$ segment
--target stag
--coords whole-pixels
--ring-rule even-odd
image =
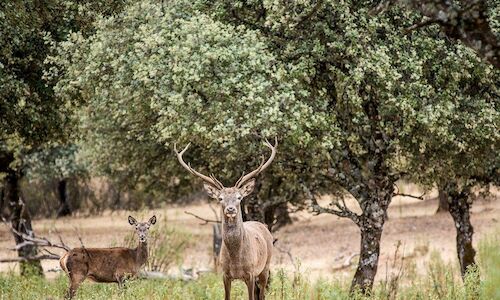
[[[262,223],[254,221],[243,222],[240,204],[243,198],[251,194],[255,186],[255,177],[266,169],[272,162],[276,154],[277,139],[274,146],[266,140],[264,145],[271,149],[271,154],[268,160],[261,163],[257,169],[241,177],[233,187],[226,187],[213,175],[207,176],[198,172],[183,160],[183,155],[188,148],[190,143],[180,152],[174,147],[179,163],[192,174],[204,180],[204,188],[210,197],[220,202],[223,217],[222,224],[222,245],[220,253],[220,263],[222,268],[225,293],[225,299],[230,300],[231,284],[233,280],[238,279],[244,281],[247,286],[249,300],[254,300],[257,295],[259,300],[265,299],[265,291],[270,273],[270,264],[273,247],[273,238],[267,227]]]
[[[117,283],[121,288],[125,279],[131,277],[136,276],[140,269],[146,262],[148,257],[147,236],[150,226],[156,223],[156,216],[151,217],[148,222],[138,222],[132,216],[128,216],[128,221],[130,225],[134,226],[139,239],[139,243],[138,247],[133,249],[121,247],[107,248],[75,248],[67,252],[60,260],[61,267],[66,273],[70,280],[70,286],[65,298],[73,298],[80,284],[87,278],[96,282],[107,283]]]

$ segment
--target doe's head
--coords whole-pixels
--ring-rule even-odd
[[[140,242],[143,243],[147,241],[147,237],[150,226],[156,223],[156,217],[154,214],[154,216],[150,218],[147,222],[137,222],[137,220],[131,216],[128,217],[128,221],[130,225],[134,226]]]
[[[182,166],[192,174],[204,180],[204,188],[210,197],[219,201],[222,206],[224,217],[232,221],[234,221],[241,209],[240,206],[241,201],[250,194],[251,194],[255,186],[255,177],[267,168],[271,164],[276,154],[277,140],[275,137],[275,146],[271,145],[267,139],[264,144],[267,147],[271,149],[271,154],[267,161],[263,160],[257,169],[245,175],[242,175],[233,187],[226,187],[213,175],[207,176],[200,173],[195,170],[183,160],[183,155],[190,145],[189,143],[181,152],[178,152],[174,144],[174,149],[177,155],[178,160]]]

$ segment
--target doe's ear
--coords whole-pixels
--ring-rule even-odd
[[[136,225],[137,223],[136,219],[131,216],[129,216],[128,219],[129,224],[132,225]]]
[[[252,193],[254,189],[256,180],[253,177],[252,179],[246,182],[240,189],[243,198],[244,197],[245,197]]]
[[[204,185],[203,185],[205,190],[210,197],[214,199],[218,199],[220,192],[221,191],[217,188],[209,184],[204,183]]]
[[[156,217],[154,214],[154,216],[150,218],[148,222],[149,222],[150,225],[152,225],[156,223]]]

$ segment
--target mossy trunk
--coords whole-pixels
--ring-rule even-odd
[[[9,215],[8,217],[12,227],[19,232],[30,236],[34,236],[33,230],[31,222],[31,217],[20,196],[19,182],[20,178],[19,174],[14,171],[10,171],[6,177],[5,181],[4,192],[5,201],[8,207]],[[40,260],[28,260],[30,261],[21,262],[20,267],[21,275],[35,274],[43,276],[43,271]],[[37,249],[35,245],[25,244],[18,251],[19,257],[28,258],[35,257],[37,254]],[[26,241],[21,236],[13,232],[16,245],[19,245]]]
[[[453,218],[456,230],[456,242],[458,259],[460,264],[462,277],[464,277],[468,269],[476,264],[475,257],[476,252],[472,245],[474,231],[470,219],[470,208],[471,204],[469,201],[469,189],[467,188],[460,191],[456,188],[456,185],[451,185],[448,189],[448,196],[449,212],[452,217]]]

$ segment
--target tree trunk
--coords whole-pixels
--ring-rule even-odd
[[[72,212],[70,206],[68,198],[67,185],[67,179],[63,179],[59,181],[58,180],[58,184],[57,188],[58,192],[58,196],[60,204],[57,214],[57,217],[69,216]]]
[[[468,268],[475,265],[475,256],[476,252],[472,244],[472,240],[474,231],[470,219],[470,204],[468,200],[469,196],[469,192],[468,187],[461,191],[456,190],[456,185],[448,189],[448,194],[449,212],[453,219],[455,224],[457,234],[456,237],[457,252],[461,270],[462,277],[464,277]]]
[[[34,236],[31,221],[31,217],[20,196],[19,183],[19,174],[14,171],[10,171],[6,177],[5,182],[5,201],[7,202],[9,210],[9,218],[12,228],[16,229],[19,232],[27,235]],[[43,270],[41,266],[40,260],[34,260],[32,261],[20,262],[20,267],[21,275],[35,274],[43,276]],[[18,251],[18,257],[34,257],[37,253],[37,248],[33,245],[23,245]],[[24,239],[16,233],[13,233],[16,245],[23,243]]]
[[[361,244],[360,255],[357,269],[354,276],[351,286],[351,292],[358,289],[363,293],[368,293],[372,288],[377,271],[380,252],[380,243],[382,232],[382,228],[361,228]]]
[[[264,215],[264,222],[268,227],[271,232],[275,231],[284,226],[293,222],[289,214],[288,208],[286,202],[283,202],[276,205],[270,205],[265,208],[263,213]]]
[[[214,265],[214,269],[216,273],[219,271],[219,264],[220,264],[219,260],[220,252],[222,244],[222,230],[221,225],[222,224],[218,223],[217,224],[213,224],[213,251]]]
[[[351,286],[351,293],[358,289],[364,294],[368,294],[372,289],[377,271],[380,254],[380,243],[387,210],[393,194],[393,185],[389,184],[383,189],[377,190],[376,193],[372,193],[370,197],[360,202],[363,212],[358,223],[361,233],[360,254],[357,268]]]
[[[436,212],[437,213],[447,212],[449,211],[448,196],[446,192],[442,187],[438,187],[438,202],[439,200],[438,208]]]

